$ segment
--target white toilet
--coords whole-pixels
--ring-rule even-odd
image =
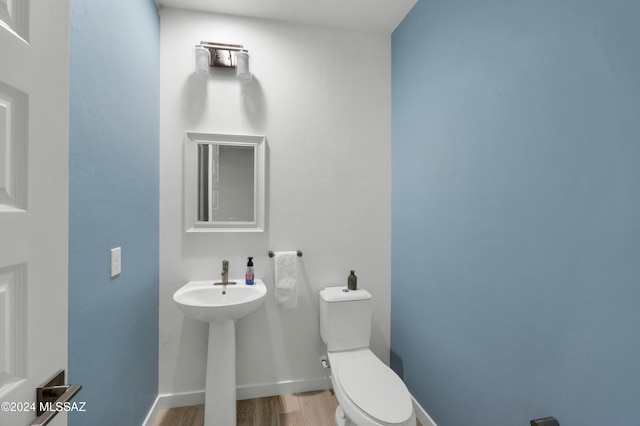
[[[331,380],[339,406],[336,411],[336,424],[340,426],[415,426],[416,422],[411,395],[402,380],[369,349],[371,329],[372,295],[364,289],[350,290],[346,287],[327,287],[319,292],[320,334],[327,347],[327,354],[332,373]]]

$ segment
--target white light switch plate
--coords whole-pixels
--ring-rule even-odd
[[[121,273],[121,247],[119,247],[111,249],[111,277],[115,277]]]

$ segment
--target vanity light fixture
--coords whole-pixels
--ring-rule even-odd
[[[201,41],[195,48],[196,72],[199,74],[207,74],[210,67],[236,68],[236,77],[243,80],[251,80],[251,75],[249,65],[249,57],[248,50],[244,49],[243,45],[218,43],[214,42]]]

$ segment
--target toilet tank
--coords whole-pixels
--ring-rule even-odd
[[[372,297],[370,293],[363,289],[353,290],[348,290],[346,286],[339,287],[328,287],[320,291],[319,295],[320,327],[320,334],[329,351],[338,351],[369,347],[371,331]]]

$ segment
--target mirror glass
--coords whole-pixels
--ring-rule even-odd
[[[254,181],[255,177],[254,168],[254,147],[201,143],[198,146],[198,209],[197,220],[206,222],[225,221],[255,221],[254,201],[255,195]]]
[[[200,231],[204,232],[219,231],[250,231],[259,232],[264,230],[264,136],[210,134],[188,132],[185,144],[185,215],[187,232]]]

